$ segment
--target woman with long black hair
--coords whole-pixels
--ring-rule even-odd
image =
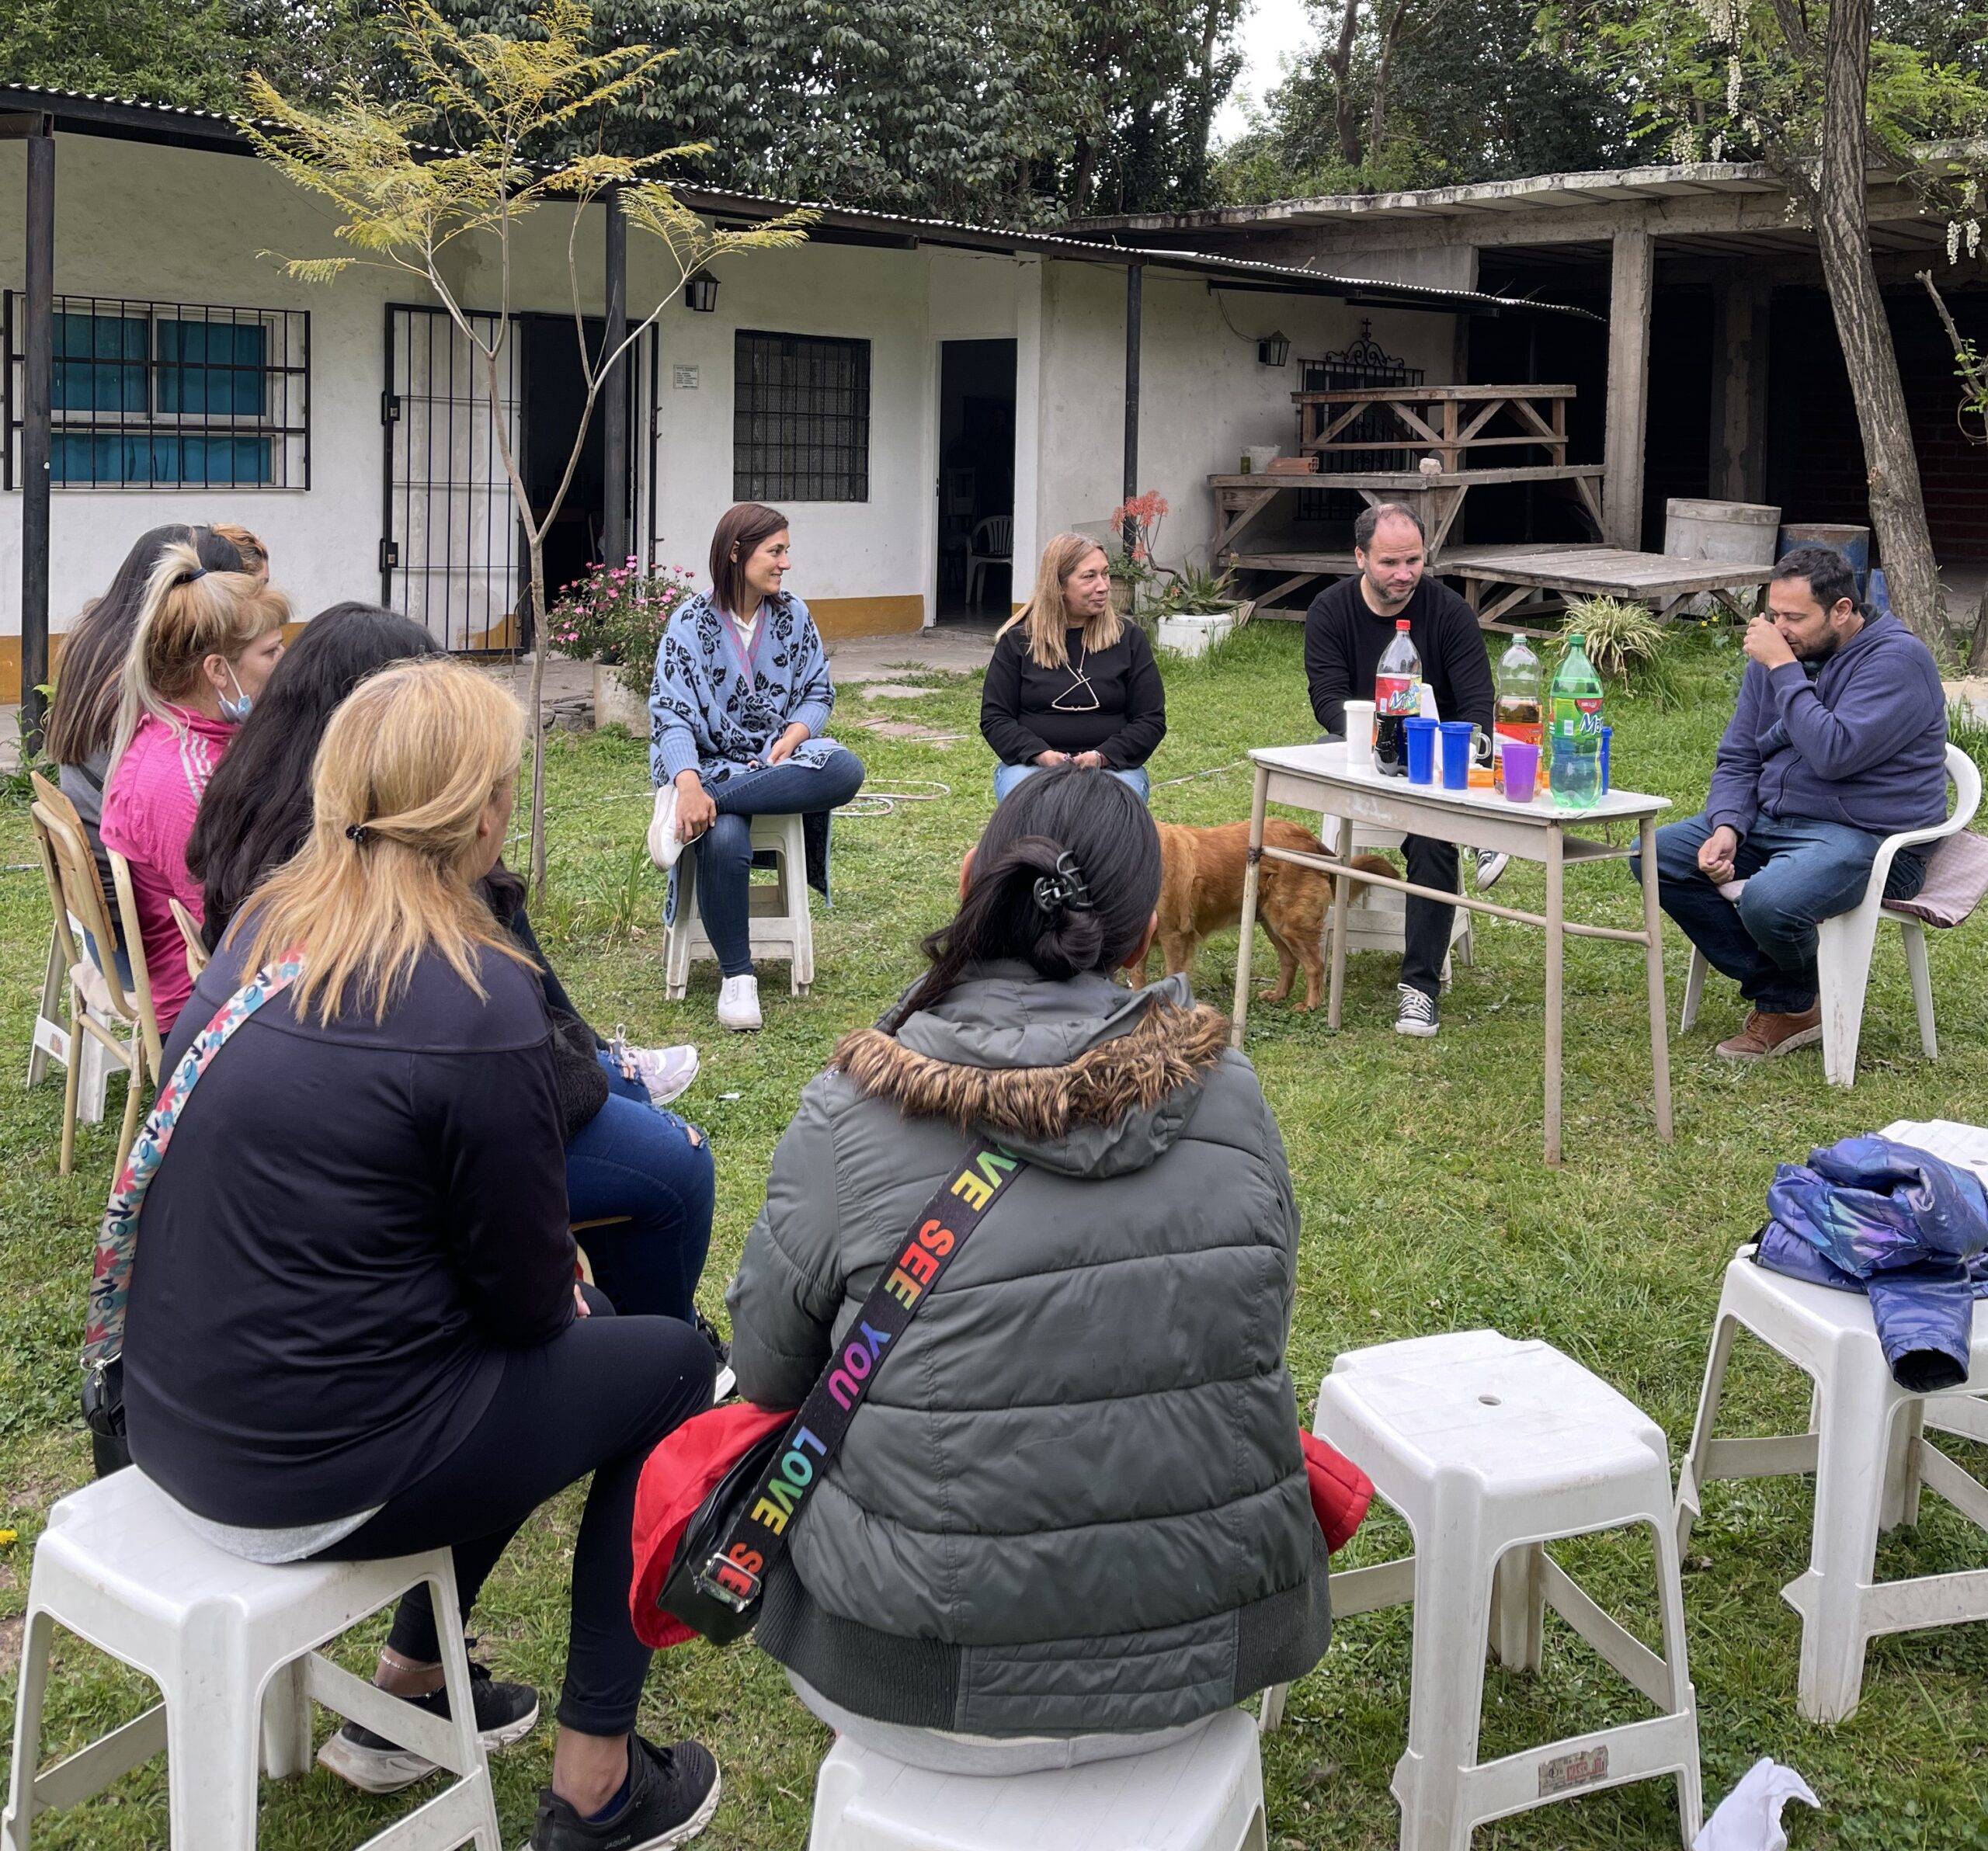
[[[874,1283],[889,1272],[916,1211],[958,1169],[968,1137],[992,1138],[1026,1164],[878,1365],[873,1386],[766,1585],[756,1637],[787,1669],[804,1703],[838,1730],[902,1760],[956,1772],[1013,1773],[1142,1752],[1195,1730],[1255,1690],[1303,1675],[1319,1662],[1329,1630],[1325,1543],[1312,1512],[1285,1353],[1299,1223],[1277,1129],[1248,1062],[1180,978],[1131,991],[1114,974],[1139,967],[1154,931],[1162,866],[1156,830],[1137,794],[1101,769],[1046,769],[1003,799],[963,870],[958,913],[925,943],[931,967],[878,1026],[845,1037],[829,1070],[810,1082],[774,1155],[766,1199],[728,1296],[739,1389],[763,1408],[799,1406]]]

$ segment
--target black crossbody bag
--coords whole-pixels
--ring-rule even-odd
[[[714,1643],[725,1644],[750,1630],[756,1620],[766,1582],[839,1450],[844,1436],[897,1342],[976,1228],[1027,1164],[991,1142],[977,1142],[915,1217],[898,1257],[868,1294],[844,1339],[789,1426],[746,1449],[694,1512],[676,1548],[656,1603],[660,1609]]]

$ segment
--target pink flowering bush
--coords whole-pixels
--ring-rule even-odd
[[[662,636],[673,613],[695,590],[690,575],[681,567],[645,572],[638,557],[631,556],[620,567],[593,564],[584,578],[565,586],[548,613],[547,633],[552,646],[568,655],[616,667],[621,682],[638,697],[647,696]]]

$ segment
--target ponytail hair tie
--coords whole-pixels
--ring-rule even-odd
[[[177,582],[182,585],[190,583],[200,578],[207,575],[207,568],[197,566],[184,573]]]
[[[1054,919],[1065,912],[1087,912],[1095,910],[1073,854],[1066,849],[1059,854],[1054,873],[1038,877],[1033,884],[1033,897],[1037,908]]]
[[[347,826],[344,832],[349,840],[362,846],[372,839],[374,832],[364,824],[354,824]]]

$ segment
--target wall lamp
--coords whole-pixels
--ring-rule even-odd
[[[708,314],[715,312],[718,289],[718,280],[707,274],[700,273],[688,280],[685,286],[685,301],[686,307],[694,312]]]
[[[1288,339],[1281,332],[1277,332],[1259,341],[1257,346],[1260,364],[1270,367],[1283,368],[1289,359],[1290,345]]]

